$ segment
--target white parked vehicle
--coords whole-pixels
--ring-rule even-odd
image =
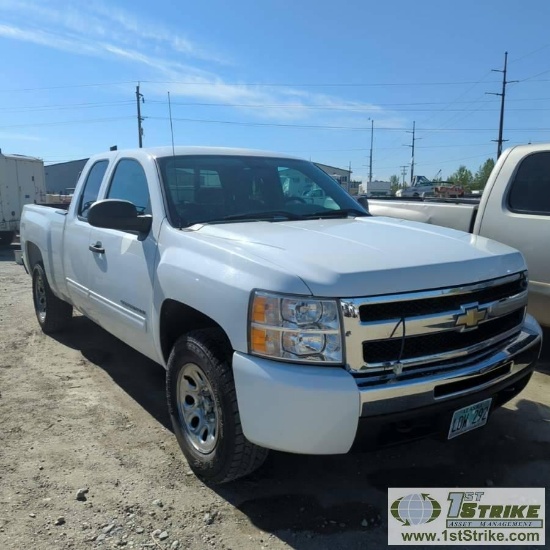
[[[40,206],[25,206],[21,234],[25,266],[32,275],[34,303],[39,324],[47,334],[63,328],[70,320],[73,306],[132,347],[167,368],[167,398],[175,434],[191,468],[203,479],[219,483],[246,475],[261,465],[269,449],[308,454],[342,454],[367,442],[377,445],[439,432],[451,438],[484,425],[494,409],[519,393],[529,380],[540,351],[541,329],[526,312],[527,278],[523,255],[510,247],[479,237],[426,225],[372,217],[331,178],[309,161],[247,150],[178,147],[107,152],[91,158],[82,173],[68,211]],[[302,197],[284,195],[283,180],[289,177],[309,180],[331,198],[331,207],[306,203]]]
[[[0,152],[0,244],[10,244],[19,228],[22,210],[25,204],[39,203],[45,196],[45,181],[43,160],[36,158],[19,155],[5,155]]]
[[[374,180],[374,181],[362,183],[359,186],[359,194],[364,195],[368,197],[387,196],[392,196],[392,191],[391,189],[392,185],[390,181],[386,181]]]
[[[550,144],[515,146],[504,151],[491,173],[481,197],[461,200],[393,201],[375,200],[369,201],[369,211],[373,214],[423,222],[453,228],[499,241],[520,250],[526,259],[529,270],[529,310],[543,326],[550,328],[550,255],[548,251],[548,240],[550,236]]]

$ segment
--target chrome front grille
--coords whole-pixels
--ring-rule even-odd
[[[346,340],[347,367],[350,371],[359,375],[387,380],[392,377],[418,375],[439,368],[448,370],[463,364],[465,360],[473,360],[484,355],[499,344],[519,333],[523,322],[527,300],[527,277],[523,273],[472,285],[420,292],[342,300],[342,307]]]

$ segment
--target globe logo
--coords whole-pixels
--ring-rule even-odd
[[[400,498],[393,502],[391,506],[391,513],[394,518],[399,521],[405,526],[415,526],[425,524],[435,520],[441,514],[441,507],[438,502],[426,493],[419,494],[411,494]]]

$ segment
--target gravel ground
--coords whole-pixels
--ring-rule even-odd
[[[526,390],[492,417],[488,426],[449,442],[426,440],[369,453],[332,457],[306,457],[273,452],[265,465],[249,479],[214,488],[203,485],[190,471],[172,433],[164,397],[164,370],[81,316],[75,317],[71,328],[55,339],[41,334],[32,309],[30,278],[14,260],[12,249],[0,249],[0,549],[137,548],[174,549],[178,548],[257,549],[263,548],[330,549],[386,548],[387,537],[387,487],[407,486],[521,486],[550,487],[550,355],[548,351]]]

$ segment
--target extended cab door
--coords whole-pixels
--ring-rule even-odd
[[[147,236],[120,230],[93,227],[91,231],[89,242],[91,260],[89,266],[90,316],[107,330],[128,344],[151,358],[155,358],[151,321],[153,308],[153,283],[156,270],[157,244],[154,230],[162,220],[158,220]],[[152,206],[147,177],[144,167],[136,158],[121,158],[116,163],[103,198],[120,199],[131,201],[141,214],[152,214]],[[162,210],[159,205],[158,213]]]
[[[90,207],[97,199],[102,182],[110,161],[106,159],[99,159],[93,163],[83,175],[83,185],[78,196],[75,196],[68,212],[63,234],[63,264],[68,293],[73,304],[85,314],[89,314],[88,286],[89,282],[89,271],[90,255],[89,248],[91,227],[87,221],[88,211]]]
[[[512,150],[489,193],[478,230],[480,235],[505,243],[521,251],[526,259],[529,271],[530,284],[529,289],[529,310],[543,325],[550,326],[550,151],[531,149],[527,155],[522,147]]]

